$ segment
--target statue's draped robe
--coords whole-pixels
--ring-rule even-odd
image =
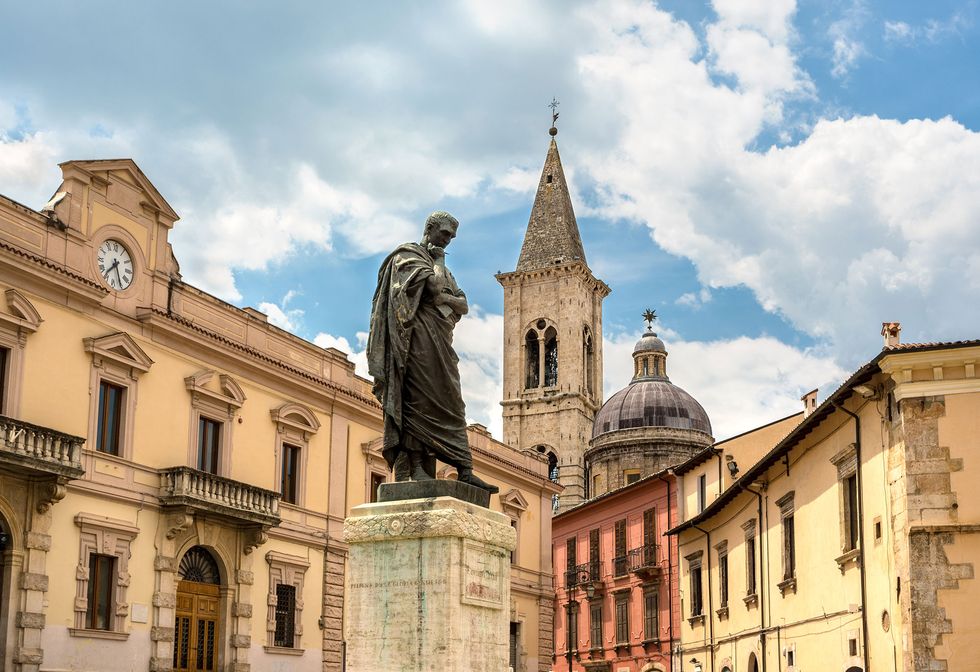
[[[407,243],[398,247],[382,264],[374,297],[367,353],[369,372],[374,377],[374,393],[384,407],[384,437],[383,454],[391,467],[400,448],[416,450],[423,448],[457,469],[470,468],[472,464],[467,438],[465,408],[461,393],[457,357],[451,345],[456,318],[444,316],[436,307],[426,289],[426,280],[435,273],[435,261],[422,246],[416,243]]]

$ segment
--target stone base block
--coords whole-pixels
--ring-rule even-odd
[[[417,499],[425,499],[439,497],[450,497],[489,509],[490,497],[490,492],[479,487],[449,479],[433,479],[431,480],[395,482],[380,484],[378,502],[388,502]]]
[[[510,582],[509,552],[516,546],[516,534],[505,515],[450,497],[368,504],[354,508],[345,523],[345,538],[350,548],[346,588],[347,672],[502,672],[508,665]]]

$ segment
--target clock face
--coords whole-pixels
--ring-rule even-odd
[[[106,239],[98,249],[97,254],[98,270],[104,282],[116,290],[124,290],[130,286],[134,278],[134,270],[131,255],[124,245],[115,239]]]

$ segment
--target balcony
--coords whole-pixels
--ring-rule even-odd
[[[48,476],[63,479],[78,479],[85,473],[81,461],[81,449],[86,439],[0,415],[0,433],[3,439],[0,443],[0,466],[29,477]]]
[[[628,565],[629,555],[623,555],[621,556],[617,556],[613,558],[613,577],[622,577],[627,575],[628,571]]]
[[[598,587],[602,580],[602,571],[601,562],[596,561],[578,565],[572,569],[566,570],[565,575],[565,583],[566,589],[571,589],[577,587],[584,587],[588,585],[592,585]]]
[[[184,466],[168,468],[161,472],[161,504],[168,506],[185,506],[198,511],[219,515],[241,523],[257,524],[263,527],[275,526],[280,523],[279,508],[280,494],[251,485]]]
[[[657,559],[659,554],[657,545],[651,544],[632,549],[629,553],[628,557],[629,571],[644,579],[653,579],[660,575],[661,569]]]

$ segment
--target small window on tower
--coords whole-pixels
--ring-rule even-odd
[[[546,178],[546,182],[550,184],[553,180],[553,178],[551,174],[548,174]]]

